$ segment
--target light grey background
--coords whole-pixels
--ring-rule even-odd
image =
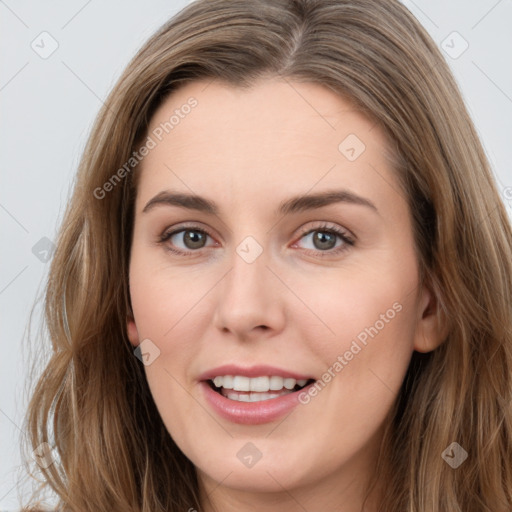
[[[19,510],[16,483],[20,461],[18,444],[26,405],[24,398],[27,364],[22,342],[30,309],[41,292],[48,269],[43,238],[54,240],[70,190],[76,167],[94,118],[102,102],[129,60],[140,46],[162,23],[189,2],[154,0],[143,2],[112,0],[100,2],[96,0],[48,1],[0,0],[0,35],[3,48],[0,71],[1,168],[0,209],[1,240],[0,303],[2,338],[0,413],[0,509]],[[459,84],[488,154],[505,204],[512,219],[512,30],[512,0],[445,1],[404,0],[405,4],[426,28],[437,43],[453,55],[445,54]],[[59,46],[47,59],[39,55],[52,49],[52,44]],[[453,59],[464,47],[464,39],[469,46],[459,57]],[[39,309],[33,322],[38,325]]]

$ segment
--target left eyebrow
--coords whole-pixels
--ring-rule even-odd
[[[335,190],[294,197],[287,200],[280,204],[275,213],[283,216],[302,212],[327,206],[336,203],[342,202],[350,204],[366,206],[378,214],[378,209],[371,201],[348,190]],[[176,193],[168,191],[162,191],[151,199],[145,206],[142,212],[145,213],[157,206],[166,205],[175,206],[198,211],[214,215],[218,215],[219,211],[219,207],[212,201],[201,196],[185,193]]]

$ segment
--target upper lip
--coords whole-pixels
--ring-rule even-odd
[[[264,376],[278,376],[286,378],[292,378],[296,380],[304,380],[315,379],[312,376],[280,368],[267,365],[257,365],[248,367],[244,367],[232,364],[217,367],[206,371],[199,376],[198,380],[202,381],[211,380],[218,376],[224,376],[228,375],[235,376],[244,376],[252,378]]]

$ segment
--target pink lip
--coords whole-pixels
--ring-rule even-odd
[[[218,393],[211,388],[208,382],[218,376],[244,376],[253,378],[264,376],[277,376],[299,380],[317,379],[309,375],[304,375],[279,368],[266,365],[257,365],[249,367],[243,367],[233,364],[229,364],[214,368],[203,373],[198,378],[205,399],[218,415],[225,419],[234,423],[256,425],[274,421],[288,413],[299,404],[298,397],[308,386],[299,391],[293,392],[277,398],[256,402],[241,402],[229,399]]]
[[[258,365],[250,367],[243,367],[231,364],[232,365],[225,365],[206,371],[198,377],[199,381],[213,380],[217,376],[223,376],[227,375],[236,376],[244,376],[254,378],[264,376],[280,376],[286,378],[293,378],[297,380],[303,380],[314,379],[315,377],[292,372],[279,368],[266,365]]]
[[[307,392],[307,389],[315,383],[312,383],[301,390],[277,398],[256,402],[242,402],[231,400],[218,393],[211,388],[207,381],[202,381],[199,384],[206,401],[219,416],[236,424],[255,425],[262,424],[277,420],[289,412],[300,403],[298,399],[300,393]],[[227,375],[232,374],[220,372],[220,375]],[[240,375],[240,373],[235,373],[235,375]]]

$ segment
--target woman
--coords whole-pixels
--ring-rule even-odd
[[[54,354],[34,391],[26,419],[33,450],[47,442],[59,454],[40,468],[66,511],[291,510],[382,511],[509,511],[512,506],[512,309],[512,232],[481,145],[451,73],[430,36],[398,1],[195,1],[160,29],[132,60],[100,112],[80,166],[78,179],[59,237],[46,295],[46,313]]]

